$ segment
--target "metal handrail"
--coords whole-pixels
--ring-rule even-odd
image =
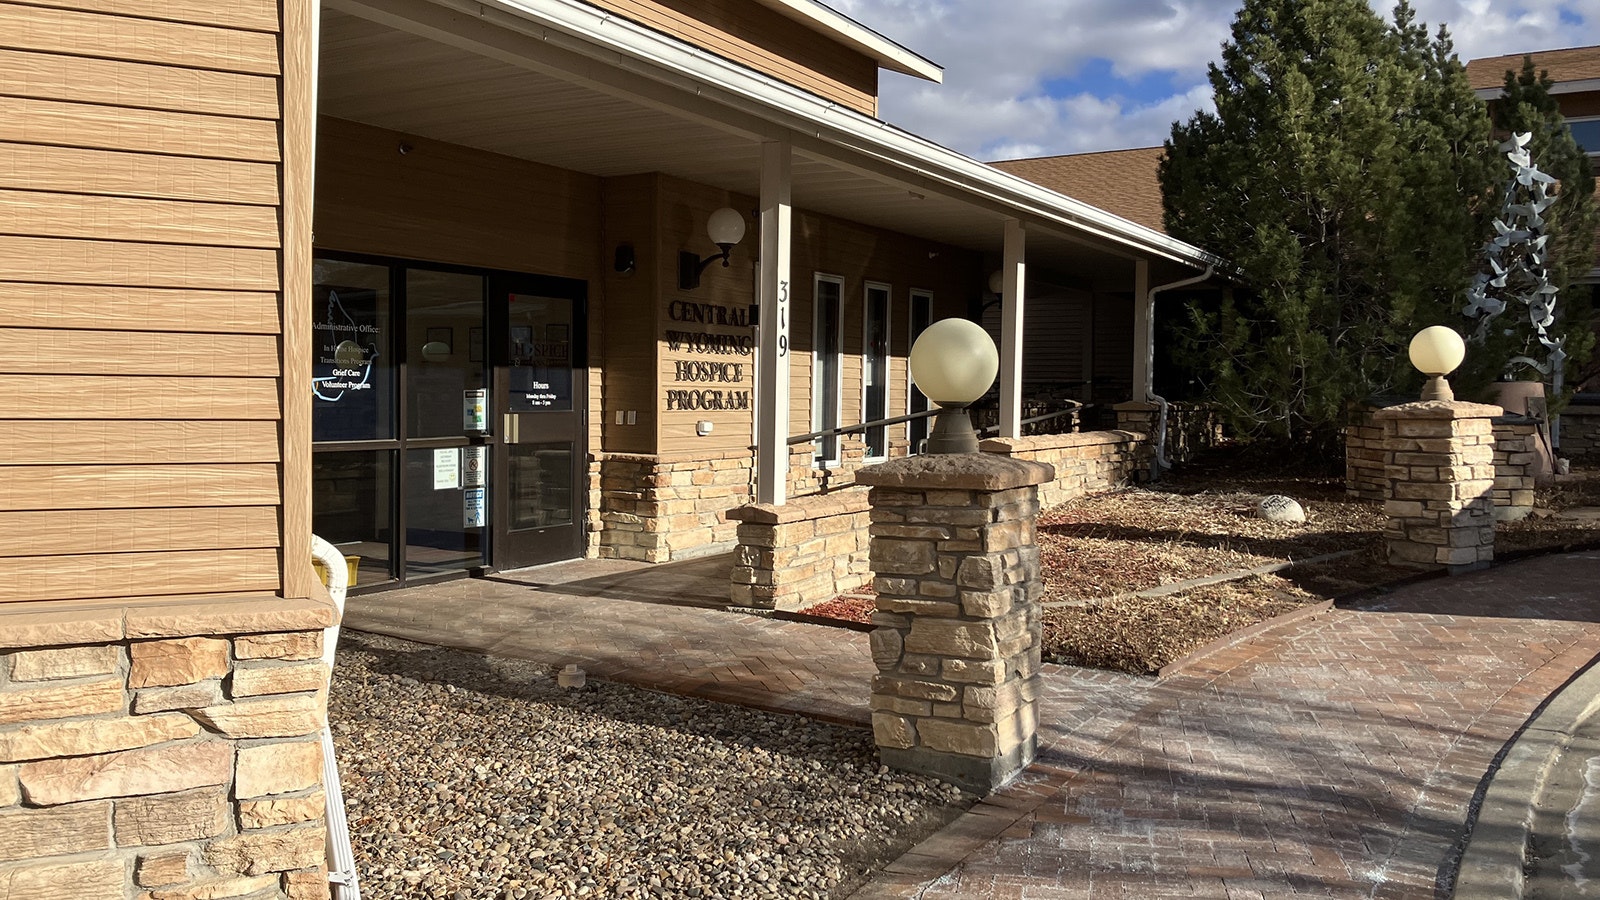
[[[915,420],[934,417],[940,412],[939,407],[930,410],[848,426],[844,426],[790,437],[786,441],[787,445],[810,443],[822,438],[866,431],[873,428],[893,425]],[[1069,400],[1064,402],[1073,404],[1070,408],[1059,411],[1022,419],[1018,425],[1026,425],[1080,413],[1087,405],[1077,401]],[[989,426],[978,430],[979,435],[987,433],[998,433],[1000,426]]]
[[[877,420],[789,437],[786,441],[787,445],[809,443],[821,438],[865,431],[873,428],[898,424],[914,420],[936,416],[940,410],[936,408],[929,410],[891,418]]]
[[[1069,400],[1064,402],[1074,404],[1070,408],[1020,420],[1019,426],[1056,419],[1065,416],[1073,416],[1081,412],[1087,405],[1078,401]],[[998,434],[1001,426],[995,425],[986,427],[976,430],[980,436],[985,434],[992,433]]]

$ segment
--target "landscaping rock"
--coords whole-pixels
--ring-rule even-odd
[[[1268,522],[1297,524],[1304,523],[1306,519],[1302,506],[1295,499],[1282,495],[1269,495],[1261,500],[1257,508],[1257,515]]]
[[[559,688],[552,668],[349,632],[342,639],[329,706],[363,894],[386,898],[525,898],[574,897],[823,898],[840,895],[958,813],[974,800],[931,778],[897,773],[879,765],[870,731],[595,681],[576,691]]]

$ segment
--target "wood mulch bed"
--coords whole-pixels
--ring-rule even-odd
[[[1171,471],[1159,484],[1084,497],[1042,512],[1037,529],[1045,584],[1044,653],[1048,661],[1148,675],[1229,634],[1294,609],[1413,577],[1417,571],[1385,564],[1382,504],[1345,498],[1341,479],[1266,472],[1242,465],[1237,458],[1215,457]],[[1577,472],[1574,479],[1539,492],[1533,517],[1497,527],[1498,555],[1561,549],[1600,542],[1600,521],[1563,518],[1562,511],[1600,505],[1600,471]],[[1134,595],[1177,582],[1353,550],[1340,558],[1152,597]],[[808,614],[863,622],[871,618],[870,586],[802,611]],[[1257,502],[1270,493],[1294,497],[1306,510],[1307,522],[1297,525],[1268,523],[1254,515]]]

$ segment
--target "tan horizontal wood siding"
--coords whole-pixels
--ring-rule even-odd
[[[813,364],[816,273],[838,276],[842,279],[842,338],[840,426],[864,422],[863,372],[865,292],[867,281],[890,287],[890,340],[888,416],[904,415],[907,405],[910,299],[911,290],[927,291],[933,298],[932,320],[967,315],[969,301],[977,299],[987,277],[978,254],[814,213],[796,211],[794,226],[795,243],[790,261],[795,293],[792,327],[790,434],[813,432]],[[888,428],[891,449],[909,439],[908,426],[904,424]]]
[[[705,271],[700,287],[690,291],[677,290],[677,252],[686,248],[707,256],[715,249],[705,236],[705,221],[721,205],[748,212],[756,207],[755,199],[660,175],[656,241],[651,281],[659,286],[653,309],[655,343],[653,366],[620,365],[607,373],[608,392],[635,398],[644,390],[637,382],[652,375],[657,424],[655,453],[718,453],[748,449],[754,440],[751,409],[668,409],[671,390],[709,390],[755,397],[754,354],[735,349],[696,349],[682,344],[682,334],[704,334],[719,339],[751,339],[754,330],[747,326],[674,321],[673,303],[685,303],[738,316],[755,303],[755,247],[759,244],[756,223],[747,218],[747,236],[733,251],[728,268],[715,263]],[[863,422],[863,376],[864,292],[867,281],[888,285],[890,301],[889,417],[905,413],[910,290],[926,290],[934,297],[934,318],[962,315],[986,278],[978,254],[798,209],[794,212],[791,279],[789,435],[812,432],[814,276],[820,272],[842,278],[842,338],[840,426]],[[678,363],[717,365],[730,381],[686,381],[678,377]],[[616,310],[630,319],[612,327],[633,330],[640,319],[631,307]],[[889,428],[888,439],[904,444],[908,429],[903,425]],[[697,422],[712,424],[710,435],[696,435]]]
[[[876,61],[767,7],[744,0],[593,0],[594,4],[639,23],[867,115],[877,115],[878,69]]]
[[[597,271],[600,212],[599,180],[593,176],[338,119],[324,118],[319,122],[315,243],[318,248],[593,280]]]
[[[602,180],[586,174],[344,120],[323,117],[319,122],[316,170],[317,196],[314,231],[316,248],[571,278],[588,284],[589,409],[600,409],[603,395],[602,362],[607,351],[604,291],[612,280],[601,281],[601,271],[609,271],[610,246],[601,247]],[[603,422],[598,414],[589,416],[589,446],[600,447]]]
[[[308,461],[295,447],[307,439],[308,344],[291,326],[308,315],[297,308],[308,241],[309,212],[309,0],[51,0],[0,2],[0,253],[0,501],[0,601],[83,600],[267,591],[307,596],[309,513],[294,508],[309,479]]]
[[[756,223],[749,216],[757,201],[683,180],[662,177],[657,214],[658,254],[653,278],[660,287],[655,309],[655,398],[657,422],[657,453],[718,452],[748,448],[753,440],[751,408],[698,409],[670,408],[673,392],[709,392],[696,395],[754,401],[754,353],[736,345],[741,341],[753,344],[751,327],[673,319],[674,303],[688,304],[690,309],[747,314],[755,291],[754,249],[758,244]],[[678,252],[686,249],[704,258],[717,250],[706,235],[706,222],[712,212],[724,206],[745,212],[747,229],[745,238],[733,251],[727,268],[715,262],[703,272],[699,287],[689,291],[678,290]],[[729,381],[684,380],[678,377],[678,364],[727,366]],[[704,437],[695,433],[698,422],[711,422],[713,431]],[[708,340],[727,350],[707,352]],[[686,311],[677,314],[692,319]]]
[[[655,453],[658,422],[657,373],[658,358],[657,299],[664,289],[676,286],[676,252],[657,242],[658,175],[642,175],[608,179],[604,181],[606,245],[631,245],[636,258],[633,273],[606,272],[603,306],[591,309],[591,321],[602,322],[603,370],[591,371],[591,384],[604,386],[600,404],[601,443],[594,445],[608,452]],[[628,414],[633,413],[633,424],[627,422]]]

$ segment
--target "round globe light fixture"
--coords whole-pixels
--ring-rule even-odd
[[[987,284],[990,293],[998,296],[1003,294],[1004,282],[1004,274],[1003,270],[995,270],[989,277]]]
[[[701,259],[697,254],[689,251],[679,251],[679,289],[686,291],[699,287],[701,275],[708,266],[719,260],[724,268],[728,268],[732,248],[742,240],[746,231],[745,216],[731,207],[722,207],[710,214],[707,223],[707,233],[713,243],[719,248],[719,252]]]
[[[713,212],[708,219],[707,228],[708,235],[713,243],[724,249],[725,254],[733,245],[739,244],[746,232],[746,223],[744,217],[738,211],[728,207],[723,207]]]
[[[1465,356],[1465,344],[1460,335],[1446,326],[1438,325],[1425,328],[1416,334],[1409,344],[1408,353],[1412,365],[1428,378],[1421,395],[1422,400],[1454,400],[1454,395],[1445,377],[1460,366]]]
[[[443,362],[449,359],[451,352],[450,344],[440,341],[431,341],[422,345],[421,352],[423,359],[429,362]]]
[[[940,407],[933,432],[928,439],[925,453],[978,453],[978,441],[966,408],[986,393],[995,380],[999,365],[998,352],[993,340],[980,325],[966,319],[950,318],[933,323],[918,336],[911,350],[909,365],[913,381],[923,394]]]

